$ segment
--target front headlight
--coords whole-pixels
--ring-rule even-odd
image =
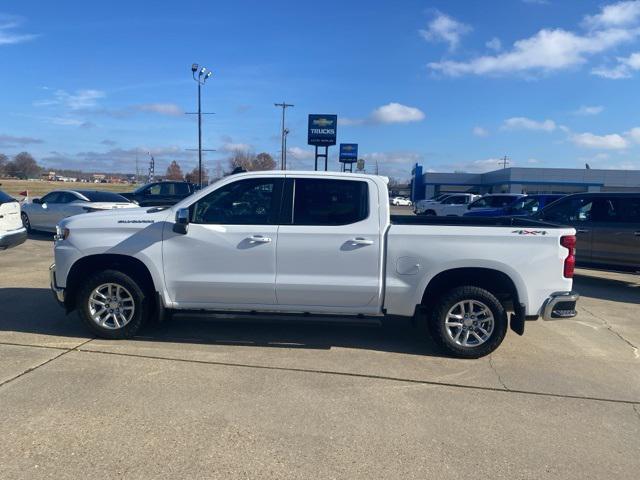
[[[58,225],[56,225],[56,233],[54,237],[54,241],[59,241],[67,239],[69,237],[70,231],[68,228],[62,228]]]

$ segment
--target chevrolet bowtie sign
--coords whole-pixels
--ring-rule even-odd
[[[325,146],[336,145],[337,127],[337,115],[328,115],[310,114],[308,122],[308,145]]]
[[[351,144],[353,143],[345,144],[340,144],[339,157],[339,161],[345,163],[353,163],[357,161],[358,153],[358,144]]]

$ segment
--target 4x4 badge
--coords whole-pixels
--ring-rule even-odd
[[[547,232],[544,230],[526,230],[522,229],[524,230],[515,230],[510,233],[515,233],[521,235],[547,235]]]

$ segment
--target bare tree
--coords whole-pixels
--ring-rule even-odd
[[[6,173],[10,176],[14,176],[23,179],[33,178],[39,175],[41,169],[33,157],[27,152],[21,152],[14,157],[12,161],[8,162],[5,167]]]
[[[0,154],[0,176],[4,175],[5,173],[6,166],[8,162],[8,157],[4,154]]]
[[[199,170],[197,166],[190,172],[185,175],[185,180],[191,183],[196,183],[197,185],[199,178]],[[208,173],[207,169],[203,168],[202,173],[202,181],[204,185],[208,185]]]
[[[169,180],[183,180],[184,176],[180,166],[175,160],[170,163],[167,169],[166,174],[166,178]]]
[[[229,159],[229,167],[231,171],[241,168],[247,171],[273,170],[276,166],[276,163],[270,154],[263,152],[256,155],[250,152],[242,151],[235,151]]]

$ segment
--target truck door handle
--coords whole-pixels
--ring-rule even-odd
[[[579,234],[584,233],[589,233],[589,230],[585,229],[578,229],[575,231]]]
[[[266,237],[261,235],[253,235],[249,237],[249,241],[252,243],[270,243],[272,239],[270,237]]]
[[[355,238],[350,240],[350,242],[354,245],[373,245],[374,241],[372,240],[361,237],[357,237]]]

